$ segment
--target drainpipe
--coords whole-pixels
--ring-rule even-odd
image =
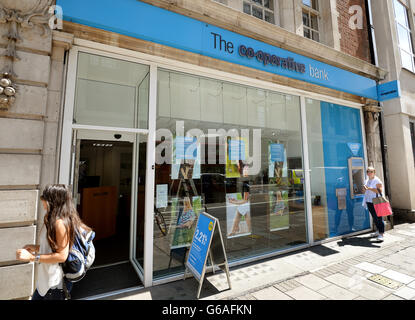
[[[390,188],[389,181],[390,181],[389,176],[388,161],[387,150],[387,146],[385,136],[384,126],[384,122],[383,103],[379,101],[378,105],[381,110],[379,113],[378,122],[379,120],[379,132],[380,136],[381,150],[383,166],[384,184],[385,188],[384,192],[387,197],[391,200]],[[375,31],[373,24],[372,7],[371,0],[366,0],[366,12],[368,19],[369,40],[371,53],[372,62],[375,66],[379,67],[377,48],[376,42]],[[379,81],[376,82],[379,84]]]

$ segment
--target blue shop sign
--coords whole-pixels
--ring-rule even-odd
[[[237,64],[314,84],[340,91],[372,99],[378,100],[378,92],[376,82],[371,79],[271,45],[185,16],[136,0],[121,0],[115,5],[113,0],[57,0],[57,5],[62,7],[64,20],[145,40]]]
[[[385,83],[378,86],[378,94],[379,98],[378,101],[385,101],[400,97],[401,95],[400,83],[399,80],[389,82]]]

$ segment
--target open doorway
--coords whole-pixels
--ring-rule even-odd
[[[95,231],[96,235],[95,239],[96,257],[94,264],[95,267],[129,261],[130,226],[132,171],[133,144],[129,142],[124,142],[89,140],[81,140],[80,151],[77,208],[82,220]]]
[[[76,147],[74,181],[74,191],[78,211],[82,220],[95,231],[96,236],[94,242],[96,254],[94,263],[83,280],[74,284],[72,291],[72,299],[80,299],[143,285],[133,267],[130,260],[131,244],[131,223],[132,203],[133,177],[134,143],[130,141],[117,141],[113,139],[103,140],[90,138],[86,139],[77,139]]]

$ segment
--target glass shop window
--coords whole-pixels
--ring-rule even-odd
[[[191,242],[197,217],[203,209],[219,219],[228,260],[235,261],[301,245],[307,243],[300,109],[300,101],[298,97],[242,85],[160,69],[158,73],[158,94],[155,187],[155,210],[164,217],[165,227],[160,229],[156,222],[154,228],[154,277],[160,277],[183,272],[186,254]]]
[[[78,58],[75,98],[74,117],[73,121],[77,124],[103,126],[148,129],[149,79],[149,66],[122,60],[86,53],[80,52]]]

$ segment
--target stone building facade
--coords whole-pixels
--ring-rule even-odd
[[[372,1],[373,25],[377,48],[377,63],[379,67],[389,70],[385,82],[398,80],[400,83],[401,97],[382,103],[384,122],[384,127],[387,145],[387,153],[388,159],[387,166],[390,177],[390,196],[395,212],[413,220],[415,211],[415,138],[414,133],[415,111],[415,48],[415,0],[394,0]]]
[[[36,241],[38,231],[36,227],[43,217],[39,200],[39,192],[47,183],[57,182],[57,155],[60,147],[59,138],[65,50],[69,48],[72,39],[54,33],[48,25],[52,16],[49,10],[55,3],[51,0],[38,0],[34,1],[0,1],[0,68],[3,78],[8,72],[13,85],[16,89],[15,101],[1,106],[0,113],[0,233],[0,299],[19,299],[28,297],[33,293],[34,273],[34,265],[16,262],[16,249]]]
[[[51,30],[50,26],[55,24],[53,7],[55,0],[0,0],[0,69],[3,77],[10,78],[16,91],[14,101],[3,103],[0,112],[0,299],[27,299],[34,290],[34,264],[18,263],[15,258],[15,251],[26,244],[36,242],[43,215],[38,195],[46,184],[59,182],[60,161],[68,51],[76,37],[126,48],[129,43],[116,36],[109,38],[104,35],[80,28],[74,28],[74,24],[63,22],[63,29]],[[143,2],[231,30],[378,81],[383,80],[390,65],[384,63],[380,65],[383,69],[373,66],[368,33],[365,1],[349,0],[336,1],[332,0],[309,1],[297,0],[269,0],[273,4],[260,6],[262,17],[250,17],[258,1],[226,0],[215,1],[205,0],[144,0]],[[368,161],[376,166],[381,176],[383,171],[379,128],[376,115],[380,110],[372,100],[363,101],[345,94],[341,97],[368,105],[365,118]],[[363,7],[363,29],[350,31],[347,24],[352,15],[348,10],[353,4]],[[166,53],[162,50],[148,46],[137,49],[161,56]],[[335,96],[338,94],[314,85],[309,90]],[[289,82],[294,86],[300,87],[305,85],[295,82]],[[257,19],[265,20],[265,15],[271,24]],[[407,129],[403,134],[410,135]],[[402,114],[394,116],[402,118]]]

